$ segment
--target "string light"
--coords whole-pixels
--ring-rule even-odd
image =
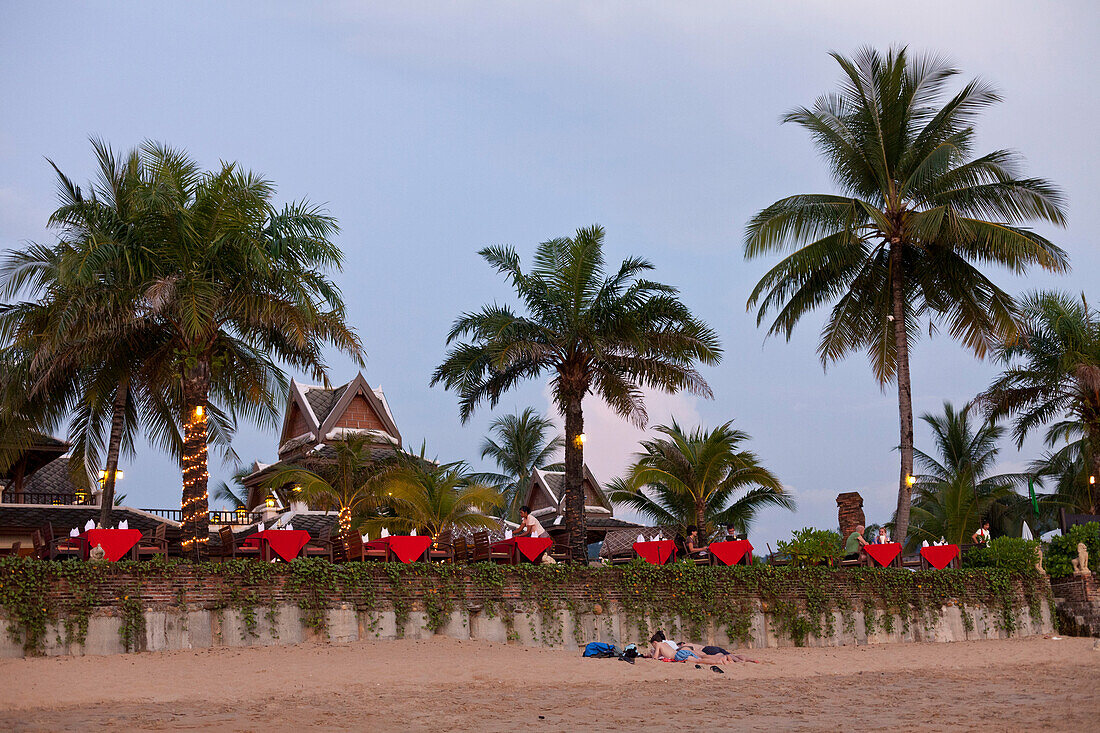
[[[183,477],[183,499],[181,507],[182,520],[185,530],[181,545],[185,551],[193,548],[198,550],[208,542],[208,499],[205,491],[208,481],[206,441],[207,429],[204,407],[198,404],[189,415],[184,426],[184,453],[181,459],[181,465]],[[188,453],[188,447],[195,444],[199,447],[194,453]]]

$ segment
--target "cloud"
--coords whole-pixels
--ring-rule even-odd
[[[644,389],[645,403],[650,420],[647,429],[640,429],[619,416],[599,398],[589,395],[582,404],[586,439],[584,453],[585,461],[597,479],[603,484],[624,473],[638,449],[639,441],[653,435],[653,426],[670,423],[674,419],[684,427],[695,427],[702,421],[697,407],[698,398],[689,394],[670,394]],[[548,415],[564,433],[564,421],[553,401],[549,386],[544,389]]]

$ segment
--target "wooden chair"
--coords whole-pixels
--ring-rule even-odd
[[[162,555],[166,560],[168,555],[168,542],[166,538],[167,525],[159,522],[151,538],[143,536],[131,551],[131,558],[135,560],[140,560],[144,557],[153,557],[157,555]]]
[[[31,534],[36,556],[42,559],[54,560],[61,559],[82,559],[87,556],[88,544],[84,537],[54,537],[52,523],[48,522],[40,529]]]
[[[469,554],[466,537],[464,536],[459,536],[454,538],[453,542],[454,562],[456,563],[469,563]]]
[[[629,563],[634,559],[633,545],[638,533],[633,530],[617,530],[606,533],[600,553],[600,557],[605,559],[613,565]]]
[[[385,561],[389,559],[389,553],[388,548],[383,548],[377,549],[368,547],[362,540],[361,536],[357,532],[353,531],[343,537],[343,543],[346,561],[364,561],[368,560]]]
[[[555,543],[546,553],[557,562],[572,562],[573,558],[571,547],[565,544]]]
[[[317,537],[311,537],[310,541],[304,546],[301,552],[301,557],[327,557],[331,563],[334,559],[334,546],[331,538],[332,526],[328,526],[319,532]]]
[[[471,562],[481,562],[485,561],[510,564],[513,560],[512,553],[496,551],[492,550],[490,543],[488,532],[479,532],[473,535],[474,546],[472,554],[470,558]]]
[[[14,556],[18,557],[20,555],[21,545],[21,541],[14,541],[10,547],[0,550],[0,556]]]
[[[765,543],[768,550],[768,557],[767,564],[771,566],[783,566],[788,565],[791,563],[790,559],[778,559],[770,547],[770,543]]]
[[[437,534],[427,552],[427,557],[428,561],[434,561],[455,563],[456,560],[452,530],[444,530]]]
[[[216,555],[224,562],[226,558],[233,559],[240,557],[250,557],[259,559],[261,556],[261,548],[257,546],[245,546],[237,541],[232,530],[229,526],[223,526],[218,531],[221,544],[220,552]]]

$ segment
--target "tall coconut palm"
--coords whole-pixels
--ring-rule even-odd
[[[273,424],[277,416],[276,395],[286,389],[286,380],[276,361],[323,379],[327,376],[322,347],[330,343],[362,363],[360,340],[346,324],[342,295],[324,272],[341,266],[342,254],[331,239],[338,229],[334,219],[306,201],[276,209],[270,201],[275,190],[270,182],[229,162],[207,173],[184,153],[152,142],[142,145],[143,162],[152,174],[146,193],[145,229],[151,243],[145,297],[168,342],[150,362],[174,369],[184,435],[182,448],[183,496],[182,540],[185,550],[202,556],[207,536],[207,443],[211,427],[211,400],[223,405],[232,423],[240,416]]]
[[[1089,479],[1096,475],[1093,461],[1094,451],[1084,425],[1079,420],[1065,420],[1050,426],[1045,437],[1045,443],[1048,449],[1042,456],[1029,464],[1028,470],[1042,486],[1051,488],[1053,492],[1037,497],[1040,508],[1039,524],[1044,529],[1053,529],[1057,524],[1056,510],[1062,508],[1079,513],[1094,513],[1100,498],[1100,487]]]
[[[137,151],[118,156],[105,142],[91,140],[98,162],[98,178],[82,190],[55,165],[60,204],[48,223],[58,233],[59,243],[50,247],[35,244],[9,253],[0,269],[0,285],[6,298],[24,292],[29,299],[0,308],[0,337],[24,361],[24,388],[27,402],[56,416],[69,413],[69,438],[72,443],[74,481],[83,486],[101,480],[101,524],[109,524],[120,453],[130,450],[139,424],[144,423],[175,456],[179,454],[179,441],[167,388],[167,374],[150,371],[146,359],[165,339],[143,311],[138,266],[147,243],[143,238],[141,190],[147,179]]]
[[[925,414],[920,417],[932,430],[933,439],[939,458],[915,449],[916,461],[921,471],[915,483],[911,525],[908,537],[910,549],[922,541],[937,541],[943,538],[954,544],[969,542],[970,535],[980,527],[982,519],[989,518],[1001,533],[1008,533],[1010,526],[1016,530],[1028,503],[1013,489],[1026,479],[1020,474],[991,475],[999,452],[998,443],[1006,431],[1003,427],[987,421],[974,422],[969,407],[957,411],[950,402],[945,402],[942,415]]]
[[[1028,294],[1022,301],[1021,326],[1018,337],[1004,342],[997,349],[996,356],[1007,368],[980,398],[994,416],[1014,416],[1013,430],[1019,447],[1032,431],[1052,421],[1058,421],[1048,433],[1048,443],[1061,437],[1070,438],[1077,434],[1084,440],[1079,458],[1087,461],[1092,476],[1100,476],[1100,451],[1087,449],[1100,444],[1100,318],[1089,306],[1083,295],[1077,299],[1064,292],[1047,291]],[[1088,496],[1088,513],[1097,513],[1100,496],[1094,491]]]
[[[672,287],[642,278],[653,266],[643,259],[629,258],[609,275],[605,267],[603,248],[604,229],[597,226],[578,230],[574,237],[549,240],[537,246],[533,269],[524,273],[518,255],[512,247],[488,247],[479,254],[511,282],[527,314],[519,314],[506,305],[494,304],[458,317],[448,336],[448,344],[456,342],[431,379],[459,392],[461,417],[464,423],[483,399],[494,407],[504,393],[524,380],[551,374],[551,390],[565,424],[565,473],[566,519],[574,558],[587,557],[583,483],[583,426],[582,399],[591,392],[600,396],[615,412],[641,426],[647,423],[642,387],[674,392],[684,390],[710,397],[710,388],[696,369],[696,363],[717,364],[722,353],[715,333],[691,314]]]
[[[338,530],[341,537],[345,536],[360,523],[376,516],[384,504],[384,480],[399,460],[389,448],[390,443],[380,443],[368,435],[350,434],[341,439],[329,442],[324,457],[303,461],[305,465],[288,467],[275,472],[262,483],[268,490],[277,491],[289,486],[296,487],[295,498],[314,508],[335,509],[338,513]],[[388,447],[383,451],[375,450],[380,445]]]
[[[497,528],[497,522],[488,513],[503,506],[503,497],[496,489],[479,482],[464,462],[439,464],[425,459],[423,446],[419,456],[405,456],[398,465],[383,478],[385,516],[367,520],[359,526],[372,534],[384,527],[392,531],[407,532],[413,530],[435,536],[441,531],[452,528]]]
[[[1068,270],[1067,255],[1047,239],[1020,225],[1033,219],[1064,226],[1063,195],[1047,180],[1021,177],[1019,156],[1005,149],[974,156],[976,114],[1001,99],[986,83],[976,79],[949,96],[948,85],[960,72],[936,56],[912,57],[903,47],[883,55],[870,48],[859,51],[853,60],[833,53],[844,74],[839,91],[820,97],[811,108],[797,108],[783,118],[806,129],[827,161],[839,193],[797,195],[778,200],[753,217],[747,227],[743,253],[748,259],[794,250],[761,278],[748,299],[748,308],[756,307],[758,324],[775,311],[768,335],[783,334],[789,339],[796,323],[808,312],[833,302],[817,351],[824,365],[861,349],[868,354],[875,377],[882,385],[897,382],[901,463],[897,510],[897,531],[902,537],[908,529],[913,458],[913,424],[909,351],[926,323],[930,332],[941,327],[981,358],[997,340],[1015,333],[1013,300],[982,273],[978,266],[997,263],[1020,275],[1032,264],[1057,273]]]
[[[553,460],[565,445],[564,437],[556,434],[556,429],[552,422],[529,406],[519,413],[500,416],[491,423],[490,430],[496,437],[486,436],[481,447],[481,458],[490,458],[496,463],[501,473],[475,473],[475,479],[490,485],[504,496],[504,509],[506,518],[512,520],[517,518],[535,470],[561,471],[564,465]]]
[[[732,524],[745,534],[759,512],[770,505],[792,510],[796,506],[775,475],[762,465],[758,455],[741,447],[751,436],[733,428],[731,421],[709,431],[698,428],[686,433],[674,420],[671,426],[658,426],[655,430],[665,436],[644,441],[633,465],[624,479],[612,482],[611,500],[633,510],[658,525],[675,526],[682,531],[690,524],[697,525],[701,537],[708,537],[716,527]]]

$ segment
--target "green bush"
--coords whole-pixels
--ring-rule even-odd
[[[990,541],[988,547],[975,547],[968,552],[963,561],[964,567],[979,568],[983,567],[1000,568],[1016,573],[1026,573],[1034,570],[1038,558],[1037,549],[1040,543],[1036,540],[1027,540],[1011,537],[999,537]]]
[[[778,554],[788,556],[794,564],[801,566],[824,564],[841,556],[843,551],[842,541],[839,533],[829,530],[820,530],[812,528],[804,528],[794,532],[792,541],[777,541],[777,550]]]
[[[1044,566],[1049,576],[1054,579],[1070,576],[1074,572],[1070,561],[1077,556],[1077,544],[1083,542],[1086,546],[1089,556],[1090,570],[1100,561],[1100,523],[1093,522],[1083,525],[1072,526],[1067,534],[1052,538],[1049,548],[1045,550]]]

